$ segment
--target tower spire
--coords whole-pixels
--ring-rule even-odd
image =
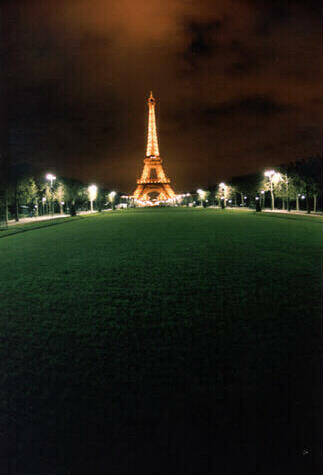
[[[156,102],[153,96],[152,90],[150,91],[150,95],[148,99],[149,114],[148,121],[148,135],[147,142],[146,157],[150,157],[152,156],[159,157],[159,149],[158,144],[156,124],[155,113],[155,106]]]

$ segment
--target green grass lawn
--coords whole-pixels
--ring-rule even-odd
[[[12,235],[0,234],[0,337],[1,393],[0,463],[12,474],[163,474],[257,474],[315,473],[320,447],[320,343],[321,327],[320,302],[322,220],[308,217],[208,209],[185,209],[126,210],[91,216]]]

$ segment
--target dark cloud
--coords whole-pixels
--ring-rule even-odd
[[[277,102],[269,97],[258,95],[251,96],[234,101],[221,103],[211,108],[204,110],[201,115],[209,122],[212,121],[221,121],[224,117],[228,117],[231,119],[237,115],[240,117],[249,117],[254,116],[258,118],[269,118],[282,112],[289,110],[292,106],[277,103]]]
[[[316,1],[279,1],[251,0],[215,2],[211,0],[184,2],[180,0],[96,0],[95,5],[89,0],[17,0],[2,2],[0,54],[2,60],[1,85],[4,122],[2,144],[8,137],[11,157],[16,160],[23,158],[33,162],[41,171],[47,168],[87,180],[100,180],[126,191],[131,191],[140,172],[145,148],[147,95],[152,88],[157,98],[157,114],[161,150],[166,168],[179,190],[192,188],[197,185],[319,152],[320,146],[321,53],[320,48],[321,34]]]
[[[221,20],[205,21],[199,22],[194,20],[187,21],[187,25],[185,27],[187,31],[188,44],[184,53],[184,58],[193,68],[197,68],[200,59],[207,59],[213,54],[216,47],[216,36],[222,25]]]

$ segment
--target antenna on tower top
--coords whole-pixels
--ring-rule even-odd
[[[155,101],[156,103],[154,96],[153,98],[153,94],[151,90],[150,93],[150,95],[148,99],[148,104],[151,103],[151,104],[155,104]]]

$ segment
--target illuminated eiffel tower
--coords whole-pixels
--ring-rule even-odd
[[[148,134],[146,156],[144,160],[144,166],[141,178],[137,180],[137,186],[132,197],[142,202],[163,201],[174,198],[175,194],[170,185],[170,179],[166,177],[165,173],[162,166],[162,160],[159,155],[159,151],[156,126],[155,111],[155,106],[156,102],[151,91],[148,101],[149,112],[148,125]]]

